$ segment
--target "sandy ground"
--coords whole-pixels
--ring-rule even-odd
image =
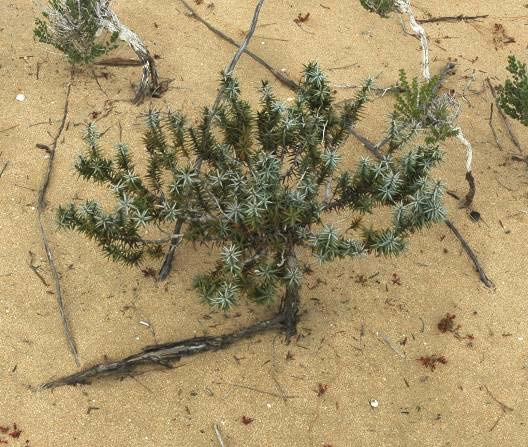
[[[520,0],[490,1],[415,2],[417,16],[490,14],[481,22],[426,24],[431,40],[432,71],[437,73],[448,60],[456,60],[459,69],[446,85],[458,92],[463,107],[460,124],[475,147],[476,207],[483,219],[474,223],[454,199],[446,197],[450,215],[477,252],[497,288],[492,291],[482,285],[456,239],[443,224],[412,238],[410,250],[399,259],[364,259],[317,267],[304,286],[299,342],[287,345],[273,333],[242,342],[227,350],[184,360],[174,370],[156,370],[125,380],[103,380],[87,386],[34,391],[41,382],[77,370],[63,337],[52,286],[45,286],[29,267],[30,250],[46,283],[52,283],[36,225],[36,195],[47,161],[35,143],[49,144],[62,116],[69,67],[60,53],[33,41],[31,30],[36,8],[28,0],[4,0],[0,6],[0,152],[0,167],[9,162],[0,180],[0,224],[2,240],[0,271],[0,429],[23,430],[18,438],[0,432],[0,442],[12,446],[53,447],[124,446],[219,446],[212,424],[218,424],[226,446],[440,446],[525,446],[528,433],[528,369],[527,188],[526,166],[510,158],[516,151],[497,115],[494,121],[503,150],[497,148],[488,123],[491,98],[483,80],[489,76],[495,84],[504,79],[506,55],[514,52],[526,60],[528,11]],[[149,106],[133,107],[131,85],[139,75],[137,68],[96,69],[101,89],[90,72],[78,73],[73,81],[67,129],[59,143],[44,219],[62,277],[63,295],[84,366],[134,353],[144,345],[198,335],[219,333],[269,314],[274,310],[242,305],[227,315],[210,312],[190,289],[190,279],[208,257],[208,250],[187,248],[168,281],[159,285],[136,269],[128,269],[105,260],[93,244],[79,235],[55,230],[54,213],[57,205],[101,194],[93,186],[79,181],[72,168],[75,157],[82,149],[83,125],[97,115],[107,151],[118,140],[120,122],[126,139],[142,157],[140,113]],[[397,14],[385,20],[363,10],[358,1],[318,0],[266,1],[251,49],[296,79],[304,63],[317,58],[334,83],[358,83],[368,75],[379,75],[380,86],[394,82],[401,67],[418,76],[421,71],[419,41],[403,33]],[[170,91],[151,105],[184,109],[191,116],[214,99],[218,74],[235,50],[185,14],[178,0],[119,0],[115,6],[123,21],[142,35],[153,53],[158,54],[160,75],[174,79]],[[255,1],[215,0],[213,9],[206,2],[194,7],[209,21],[240,41],[250,22]],[[464,148],[451,140],[440,175],[457,194],[465,195]],[[256,100],[255,89],[261,79],[270,79],[281,97],[292,95],[251,59],[243,56],[237,70],[249,98]],[[378,136],[391,98],[375,100],[359,129],[370,137]],[[446,313],[455,314],[459,333],[441,333],[436,325]],[[446,356],[447,363],[429,371],[416,359],[433,354]],[[513,43],[493,38],[494,24],[501,24]],[[511,124],[524,147],[528,142],[528,131],[515,123]],[[365,152],[359,144],[351,140],[344,150],[355,157]],[[309,20],[299,28],[292,20],[309,11]],[[350,97],[354,91],[338,89],[338,100]],[[26,96],[24,103],[14,100],[19,92]],[[254,419],[250,424],[241,423],[242,416]],[[371,408],[370,399],[378,400],[379,408]],[[149,320],[153,330],[138,323]]]

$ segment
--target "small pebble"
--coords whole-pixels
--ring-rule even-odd
[[[25,95],[21,94],[19,94],[16,96],[16,100],[20,102],[26,101],[24,100],[26,99]]]
[[[375,399],[371,399],[369,402],[370,406],[373,408],[378,408],[379,406],[379,401]]]

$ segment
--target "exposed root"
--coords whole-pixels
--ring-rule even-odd
[[[41,386],[42,389],[51,389],[66,385],[85,384],[96,378],[108,376],[121,376],[129,373],[140,365],[149,364],[158,364],[170,368],[171,363],[192,355],[208,351],[214,351],[225,348],[239,340],[250,337],[259,333],[281,327],[282,319],[280,316],[275,318],[257,323],[239,331],[219,336],[197,337],[170,343],[148,346],[138,353],[119,361],[99,364],[74,374],[55,380],[46,383]]]
[[[85,384],[96,378],[108,376],[122,376],[128,374],[139,366],[147,364],[158,364],[170,368],[172,362],[178,361],[182,358],[209,351],[214,351],[225,348],[240,340],[268,331],[282,329],[288,339],[295,335],[298,321],[299,291],[297,287],[289,287],[286,292],[280,306],[280,312],[273,318],[258,322],[243,329],[219,336],[211,336],[197,337],[169,343],[155,345],[146,347],[138,353],[119,361],[98,364],[74,374],[51,381],[41,385],[41,389],[51,389],[66,385]],[[296,262],[294,255],[290,262]]]

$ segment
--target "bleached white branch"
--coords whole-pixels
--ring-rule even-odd
[[[410,0],[396,0],[395,3],[400,13],[407,16],[409,20],[411,27],[413,31],[420,39],[421,46],[422,50],[422,56],[423,76],[426,80],[430,80],[429,57],[429,46],[427,36],[425,30],[421,25],[417,23],[410,5]]]
[[[141,103],[145,97],[151,95],[159,89],[159,80],[154,60],[143,42],[138,35],[123,24],[113,10],[109,6],[110,0],[100,0],[96,6],[96,11],[100,24],[101,28],[105,29],[112,33],[116,32],[119,33],[119,39],[127,43],[136,54],[143,65],[142,77],[138,86],[134,103]]]
[[[406,15],[413,31],[420,39],[422,54],[422,58],[423,76],[425,80],[431,80],[429,64],[429,46],[426,31],[421,25],[417,23],[410,5],[410,0],[396,0],[395,3],[401,14]],[[457,132],[457,139],[463,144],[466,149],[466,160],[465,165],[467,173],[471,173],[472,169],[473,150],[470,142],[465,137],[461,129],[458,125],[455,129]]]
[[[135,53],[143,66],[142,76],[133,102],[140,103],[147,96],[153,95],[159,88],[159,80],[154,60],[143,42],[138,35],[123,24],[110,6],[110,0],[97,0],[94,6],[94,10],[89,11],[98,27],[97,35],[104,32],[117,33],[119,39],[127,43]],[[73,46],[81,55],[89,52],[93,44],[93,34],[86,31],[86,18],[81,12],[82,6],[79,0],[77,0],[78,16],[72,14],[65,0],[59,0],[58,7],[49,7],[42,8],[50,24],[49,32],[53,41],[60,45],[66,43]]]

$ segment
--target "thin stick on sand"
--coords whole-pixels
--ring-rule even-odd
[[[56,268],[54,258],[48,240],[43,221],[43,213],[46,207],[45,198],[51,176],[56,149],[59,139],[63,132],[68,114],[69,99],[70,95],[72,82],[68,83],[67,89],[63,115],[59,128],[50,145],[37,144],[38,148],[46,150],[48,154],[48,164],[38,193],[37,212],[37,216],[41,238],[53,278],[56,298],[59,311],[68,345],[77,365],[80,366],[79,356],[76,344],[70,328],[69,322],[66,314],[60,282],[60,278]]]

